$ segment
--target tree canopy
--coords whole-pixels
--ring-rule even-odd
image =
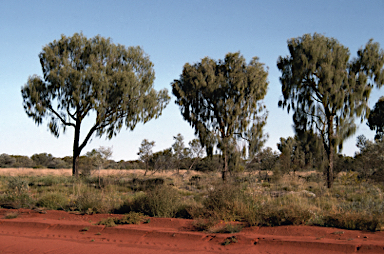
[[[367,124],[370,128],[371,130],[375,130],[376,132],[375,139],[377,139],[382,140],[384,136],[384,97],[383,95],[376,103],[373,109],[370,113]]]
[[[336,39],[323,36],[315,33],[314,35],[306,34],[301,37],[288,40],[288,48],[291,55],[284,57],[279,57],[277,65],[282,74],[280,79],[282,86],[283,99],[279,101],[279,107],[287,108],[288,113],[291,108],[294,112],[293,117],[296,129],[307,130],[312,130],[322,138],[328,161],[327,174],[327,184],[330,189],[333,179],[333,166],[334,154],[337,148],[341,149],[344,140],[352,135],[356,129],[354,118],[359,115],[363,120],[369,114],[368,101],[371,89],[374,84],[380,87],[384,80],[383,66],[384,60],[384,54],[379,45],[371,40],[367,43],[364,49],[360,49],[357,53],[357,58],[349,60],[350,54],[349,49],[340,44]]]
[[[258,149],[255,144],[261,145],[263,143],[255,141],[255,139],[263,140],[262,129],[266,121],[266,113],[265,108],[261,101],[266,94],[268,85],[267,78],[268,74],[264,67],[255,56],[248,65],[243,56],[238,53],[228,53],[223,60],[216,61],[206,57],[199,62],[192,65],[188,63],[184,65],[183,71],[178,80],[174,80],[172,84],[172,91],[176,98],[175,102],[180,108],[183,117],[195,130],[195,134],[198,136],[202,146],[206,147],[208,154],[212,154],[213,147],[216,145],[222,151],[224,158],[224,163],[222,175],[224,181],[228,170],[228,156],[235,139],[241,137],[250,141],[251,149]]]
[[[44,47],[39,57],[43,73],[43,77],[35,75],[29,77],[27,82],[21,90],[25,112],[39,125],[46,119],[49,129],[54,136],[59,137],[61,129],[64,133],[68,127],[74,128],[73,163],[73,174],[78,175],[77,163],[80,153],[94,134],[98,137],[105,135],[110,139],[114,136],[125,126],[132,131],[139,122],[144,123],[159,116],[169,101],[168,93],[166,89],[157,92],[153,88],[153,83],[155,76],[152,63],[149,58],[140,47],[128,47],[118,44],[113,44],[110,38],[105,38],[98,35],[89,39],[82,34],[75,33],[72,37],[61,36],[61,40],[55,40]],[[81,126],[85,118],[90,115],[95,117],[93,124],[86,134],[84,139],[80,143]]]
[[[140,159],[144,164],[145,162],[145,172],[144,176],[147,174],[148,170],[149,162],[153,154],[153,152],[152,150],[155,145],[155,142],[153,141],[149,141],[146,139],[144,139],[141,144],[138,154]]]

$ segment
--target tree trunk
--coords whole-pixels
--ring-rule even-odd
[[[72,175],[78,177],[79,175],[78,168],[78,164],[79,156],[77,152],[76,152],[74,148],[73,155],[73,162],[72,171]]]
[[[333,146],[332,148],[331,146],[330,151],[326,152],[328,153],[328,158],[329,164],[327,170],[327,186],[328,188],[332,188],[333,182]]]
[[[228,168],[227,153],[225,150],[224,155],[224,165],[222,173],[222,178],[223,182],[226,182],[227,178]]]
[[[327,173],[326,171],[327,179],[327,186],[328,188],[332,188],[333,182],[333,171],[334,153],[333,134],[333,116],[330,116],[328,122],[328,138],[327,136],[328,141],[327,152],[328,162]]]
[[[73,152],[73,160],[72,175],[78,177],[79,175],[78,167],[78,163],[80,152],[81,152],[79,148],[80,130],[80,124],[76,124],[75,131],[74,139]]]
[[[145,163],[146,167],[145,171],[144,176],[146,176],[148,171],[148,162]]]

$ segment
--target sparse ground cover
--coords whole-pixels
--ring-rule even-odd
[[[189,218],[194,220],[195,230],[209,232],[236,232],[247,226],[308,225],[375,231],[384,230],[384,218],[383,185],[376,183],[359,180],[354,173],[343,173],[336,177],[333,189],[326,188],[321,174],[314,172],[305,172],[294,175],[284,175],[269,182],[263,181],[259,174],[238,174],[230,178],[227,183],[223,184],[220,173],[203,173],[181,170],[179,175],[174,171],[170,171],[144,176],[144,170],[101,170],[100,185],[98,175],[93,175],[77,179],[66,174],[65,170],[55,170],[62,173],[56,175],[45,169],[4,171],[1,168],[0,185],[0,208],[30,208],[43,212],[47,210],[62,210],[86,214],[110,213],[119,214],[132,214],[126,219],[132,223],[145,222],[147,217]],[[112,219],[115,224],[121,221]]]

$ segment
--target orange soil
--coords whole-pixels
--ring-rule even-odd
[[[133,225],[120,225],[116,227],[107,227],[95,224],[102,219],[113,215],[82,215],[60,211],[48,211],[44,214],[32,210],[24,209],[12,210],[0,209],[0,253],[114,253],[154,253],[158,254],[167,253],[261,253],[267,254],[300,253],[312,254],[329,253],[384,253],[384,232],[367,232],[316,227],[302,226],[258,227],[245,228],[240,233],[228,234],[205,233],[194,231],[192,220],[161,218],[151,218],[149,224]],[[225,238],[236,236],[237,241],[224,246]],[[14,219],[5,219],[5,214],[16,212],[20,215]]]

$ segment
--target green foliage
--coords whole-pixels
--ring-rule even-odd
[[[43,78],[36,75],[31,76],[21,91],[23,98],[24,109],[28,116],[32,118],[37,125],[41,124],[47,118],[49,129],[54,136],[58,137],[62,128],[63,133],[68,128],[74,128],[73,174],[77,176],[77,159],[82,150],[94,134],[98,137],[106,134],[109,139],[116,135],[124,125],[132,131],[140,121],[144,123],[159,116],[169,100],[166,89],[158,92],[153,89],[154,74],[153,65],[149,58],[140,47],[128,47],[118,44],[113,44],[110,39],[99,36],[89,39],[82,34],[75,33],[72,37],[61,36],[60,40],[52,42],[45,46],[39,56],[43,74]],[[83,119],[92,113],[96,116],[90,129],[85,134],[84,140],[80,143],[80,132]]]
[[[304,208],[299,205],[292,204],[283,206],[284,207],[279,207],[273,204],[268,204],[260,207],[255,214],[253,214],[254,218],[250,221],[248,216],[248,223],[251,225],[273,226],[288,225],[298,225],[305,224],[312,218],[312,213],[308,210]]]
[[[205,218],[198,218],[193,221],[193,225],[195,229],[195,230],[200,231],[210,231],[218,222],[219,224],[219,219],[215,217],[209,216],[211,217]]]
[[[21,194],[27,192],[29,188],[29,184],[28,186],[29,181],[26,178],[22,177],[16,176],[14,177],[10,177],[8,180],[8,188],[9,190],[14,192],[17,194]]]
[[[59,193],[48,193],[44,195],[37,201],[36,206],[37,204],[37,206],[46,208],[52,210],[57,210],[61,209],[64,210],[67,208],[68,202],[68,198],[63,195]]]
[[[126,214],[119,220],[117,224],[140,224],[140,222],[142,222],[147,221],[146,216],[145,218],[144,214],[132,211],[127,214]]]
[[[204,202],[204,206],[211,215],[222,219],[226,221],[240,220],[242,217],[243,207],[245,199],[243,193],[239,187],[231,184],[224,184],[222,185],[216,185],[213,190],[209,191],[208,196]]]
[[[119,201],[119,197],[114,192],[106,193],[100,192],[96,190],[98,189],[92,188],[86,188],[78,192],[80,193],[76,195],[72,203],[71,209],[80,211],[84,213],[90,214],[99,213],[109,213],[113,211],[117,208],[121,206],[123,202]]]
[[[224,246],[228,245],[232,243],[236,243],[237,242],[237,238],[235,236],[231,236],[231,237],[226,238],[224,242],[221,244]],[[232,232],[224,232],[227,233],[234,233]],[[238,232],[241,230],[237,231]]]
[[[163,217],[173,217],[194,219],[195,229],[210,232],[234,232],[241,229],[244,224],[253,225],[275,226],[280,225],[310,225],[331,226],[349,229],[370,230],[384,230],[384,205],[383,201],[384,189],[380,183],[361,178],[358,172],[350,171],[346,173],[340,173],[336,180],[332,189],[327,189],[321,182],[321,173],[315,173],[307,174],[303,172],[299,173],[295,176],[289,175],[282,175],[278,181],[260,182],[245,175],[241,177],[240,173],[233,181],[228,181],[224,184],[219,184],[219,177],[216,173],[204,174],[186,179],[173,186],[164,185],[164,179],[160,185],[155,184],[156,180],[152,180],[153,185],[145,183],[145,192],[139,191],[133,191],[129,188],[130,180],[120,183],[121,177],[106,177],[106,187],[101,189],[92,187],[97,181],[97,177],[80,178],[44,176],[22,177],[15,181],[13,177],[5,176],[0,177],[0,184],[2,188],[0,194],[0,206],[4,208],[32,208],[36,206],[48,209],[62,209],[80,211],[87,214],[98,213],[130,213],[119,218],[111,218],[99,223],[110,226],[128,223],[136,223],[148,221],[144,215]],[[28,182],[32,183],[27,190],[17,186],[24,186]],[[147,179],[139,179],[142,184]],[[122,185],[128,185],[125,189]],[[13,184],[8,186],[9,181]]]
[[[217,228],[212,232],[217,233],[238,233],[242,230],[244,226],[240,224],[235,224],[227,223],[222,226],[222,227]],[[232,242],[237,242],[236,238],[232,238]]]
[[[384,136],[384,97],[380,97],[380,98],[376,103],[373,109],[370,113],[368,119],[367,124],[370,128],[371,130],[375,130],[376,132],[375,139],[377,139],[382,140]]]
[[[34,162],[34,167],[37,168],[48,168],[48,165],[52,162],[54,158],[52,155],[53,154],[41,153],[39,154],[35,154],[31,156],[31,158]]]
[[[272,171],[275,169],[277,162],[278,164],[279,157],[278,153],[274,151],[273,152],[271,147],[267,147],[258,152],[254,157],[247,165],[248,172],[249,171],[254,171],[259,170],[259,176],[261,176],[261,171],[265,171],[264,175],[263,180],[267,180],[269,178],[268,171]],[[280,157],[280,161],[282,161],[282,157]]]
[[[13,219],[18,217],[19,215],[19,213],[15,212],[10,212],[12,213],[7,213],[4,217],[4,219]]]
[[[172,148],[168,148],[158,152],[154,153],[149,160],[149,168],[153,170],[155,172],[173,169],[173,167],[175,163],[174,159],[175,159],[172,152]],[[178,165],[181,166],[182,164],[182,160],[178,161]]]
[[[146,175],[148,170],[149,170],[149,165],[150,159],[151,159],[153,154],[152,150],[155,144],[154,140],[150,142],[146,139],[144,139],[141,144],[141,148],[140,146],[138,155],[140,156],[140,160],[144,163],[145,163],[145,170],[146,170],[144,175]]]
[[[14,155],[11,156],[16,160],[12,167],[25,168],[31,168],[35,165],[34,164],[33,160],[26,156]],[[68,168],[66,167],[68,166],[64,167],[62,168]]]
[[[137,212],[132,211],[127,214],[125,214],[122,218],[110,217],[103,219],[99,222],[98,221],[98,225],[104,225],[108,227],[113,227],[120,224],[139,224],[142,222],[143,222],[147,221],[146,217],[141,213],[137,213]]]
[[[192,168],[194,170],[202,172],[214,172],[222,169],[222,161],[221,156],[217,155],[212,155],[214,156],[208,156],[197,162],[195,164]]]
[[[96,224],[101,225],[103,225],[107,227],[113,227],[117,226],[116,223],[116,221],[119,219],[114,217],[109,217],[104,219],[103,219]]]
[[[355,116],[366,117],[369,110],[367,102],[373,85],[381,86],[384,81],[384,71],[382,70],[384,62],[384,52],[378,48],[380,44],[369,41],[364,48],[359,50],[357,58],[349,61],[350,51],[333,38],[329,38],[316,33],[314,35],[306,34],[301,37],[288,40],[288,45],[290,56],[279,57],[277,66],[282,73],[281,80],[284,99],[279,102],[279,107],[287,108],[288,113],[291,108],[294,112],[293,117],[296,130],[306,131],[311,130],[322,138],[328,161],[327,178],[327,186],[331,188],[333,180],[333,168],[334,154],[337,147],[341,149],[344,140],[353,134],[356,129],[354,122]]]
[[[380,230],[381,226],[383,226],[383,222],[382,218],[370,215],[371,216],[362,216],[361,214],[353,213],[348,213],[344,214],[337,214],[327,215],[321,218],[320,222],[313,224],[316,225],[321,226],[341,228],[343,229],[358,230],[375,231]]]
[[[164,185],[162,186],[157,186],[151,190],[147,191],[145,196],[141,196],[135,199],[131,205],[130,204],[130,209],[133,211],[141,212],[150,216],[157,217],[171,217],[169,218],[175,217],[180,207],[180,196],[178,192],[173,188],[169,186]]]
[[[384,141],[380,139],[376,139],[375,142],[370,141],[365,139],[365,137],[359,137],[358,138],[358,145],[360,149],[360,153],[356,154],[353,163],[356,171],[359,172],[361,178],[366,179],[371,179],[378,182],[384,182]]]
[[[172,148],[174,152],[174,156],[176,167],[178,171],[178,173],[183,159],[188,157],[188,152],[189,154],[188,148],[185,148],[184,143],[184,138],[180,133],[175,136],[172,138],[176,141],[172,144]]]
[[[164,181],[165,182],[163,178],[153,178],[145,179],[133,178],[131,182],[130,188],[135,191],[144,191],[153,189],[157,187],[157,186],[161,186],[164,185]]]
[[[11,156],[7,154],[4,153],[0,155],[0,168],[9,168],[13,167],[16,162],[16,159]]]
[[[264,98],[268,87],[267,77],[268,73],[264,70],[264,66],[255,56],[248,65],[239,53],[228,53],[223,60],[215,61],[207,57],[200,62],[193,65],[185,64],[179,80],[175,80],[172,84],[172,91],[176,98],[175,104],[179,104],[182,116],[194,129],[202,145],[206,147],[208,154],[212,154],[212,150],[215,145],[221,150],[224,156],[224,164],[222,177],[224,181],[228,170],[228,156],[235,139],[239,137],[242,137],[248,140],[250,145],[250,152],[254,151],[263,138],[262,129],[265,124],[266,118],[266,113],[262,114],[264,107],[260,101]]]

